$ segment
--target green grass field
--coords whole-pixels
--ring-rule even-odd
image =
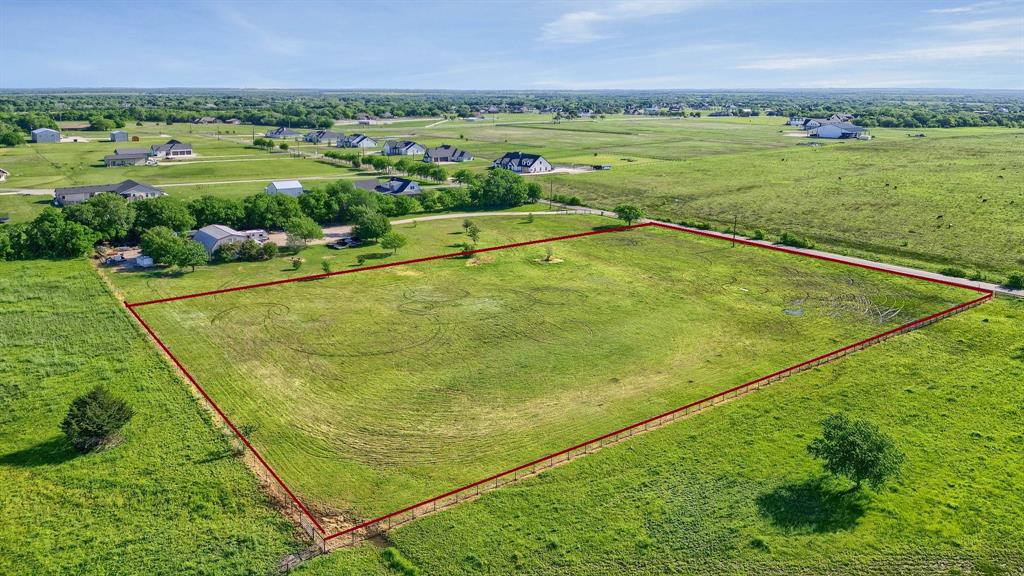
[[[388,138],[412,139],[431,147],[447,142],[471,151],[477,159],[451,168],[484,171],[493,159],[512,149],[541,153],[555,164],[613,164],[612,171],[538,177],[549,192],[580,196],[587,203],[609,209],[622,202],[641,203],[653,217],[703,221],[722,229],[736,221],[744,232],[762,228],[776,234],[786,231],[812,236],[825,248],[938,269],[951,264],[999,277],[1024,265],[1019,248],[1024,241],[1024,132],[999,128],[922,129],[872,129],[873,141],[818,141],[815,148],[807,138],[793,138],[779,117],[681,119],[614,117],[554,124],[543,115],[507,115],[498,120],[481,122],[416,120],[366,126],[347,124],[337,128],[347,133],[364,132],[380,140]],[[126,127],[147,146],[169,136],[193,142],[200,161],[153,167],[103,168],[99,160],[116,146],[105,142],[32,145],[0,150],[0,165],[12,173],[5,186],[44,188],[134,178],[150,184],[194,184],[166,189],[170,194],[240,196],[260,192],[267,180],[289,178],[353,178],[356,172],[317,161],[263,153],[245,146],[253,127],[148,124],[143,127]],[[17,201],[0,197],[0,211],[5,210]],[[95,132],[67,133],[96,138]],[[925,138],[907,137],[921,132]]]
[[[534,246],[492,253],[478,260],[448,260],[142,307],[137,310],[233,419],[255,431],[249,436],[287,482],[325,515],[366,516],[380,514],[855,341],[969,298],[968,292],[851,268],[664,230],[645,229],[553,243],[557,263],[541,263],[545,250]],[[489,245],[591,229],[594,218],[550,217],[529,222],[502,218],[483,221]],[[436,253],[461,240],[461,224],[458,220],[424,223],[404,231],[415,245]],[[141,275],[114,274],[130,300],[139,301]],[[222,285],[230,285],[232,266],[225,266]],[[146,295],[169,290],[146,284]]]
[[[5,574],[237,574],[270,572],[282,556],[298,547],[293,524],[270,507],[254,479],[173,371],[155,354],[150,342],[85,261],[49,262],[0,263],[0,439],[0,571]],[[122,444],[103,452],[78,456],[58,427],[72,399],[101,383],[126,400],[137,414],[124,430]]]
[[[1021,345],[1024,301],[999,299],[980,308],[881,344],[715,409],[545,473],[388,533],[390,543],[423,574],[637,575],[686,574],[1014,575],[1024,567],[1024,438],[1020,426],[1024,401],[1024,349]],[[879,493],[864,497],[846,492],[848,485],[829,481],[805,449],[825,414],[842,409],[873,421],[894,436],[907,457],[902,476]],[[370,545],[310,561],[300,575],[397,574],[387,556]]]

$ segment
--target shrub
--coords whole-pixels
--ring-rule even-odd
[[[967,272],[959,268],[955,267],[947,267],[940,270],[939,273],[943,275],[952,277],[961,278],[966,278],[969,274]]]
[[[767,232],[762,229],[756,229],[751,237],[752,239],[757,240],[763,240],[767,238]]]
[[[1004,285],[1007,288],[1015,290],[1020,290],[1024,289],[1024,272],[1017,272],[1009,275]]]
[[[81,452],[88,452],[110,442],[133,415],[133,410],[122,400],[114,396],[102,386],[98,386],[86,394],[75,399],[71,404],[68,412],[61,425],[62,430],[75,448]]]
[[[301,257],[292,257],[290,260],[293,270],[299,270],[301,267],[304,261]]]
[[[272,259],[277,255],[278,251],[278,246],[273,242],[267,241],[262,246],[262,254],[264,259]]]
[[[783,232],[778,243],[782,245],[799,248],[809,249],[814,247],[814,243],[810,239],[793,234],[789,232]]]
[[[248,239],[238,244],[237,253],[237,258],[244,261],[257,261],[263,259],[263,250],[259,243],[251,239]]]

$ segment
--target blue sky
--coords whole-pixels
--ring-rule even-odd
[[[923,87],[1024,89],[1024,0],[823,2],[655,0],[619,1],[412,1],[382,2],[272,1],[77,2],[0,0],[0,88],[63,87],[145,87],[517,89],[645,89]]]

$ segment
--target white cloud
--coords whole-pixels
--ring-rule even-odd
[[[1007,28],[1016,28],[1024,30],[1024,19],[1018,18],[992,18],[948,24],[936,25],[927,27],[928,30],[937,30],[955,32],[983,32]]]
[[[986,11],[1006,4],[1008,2],[998,1],[990,1],[986,2],[981,2],[965,5],[943,8],[928,9],[927,13],[940,14],[951,14]]]
[[[542,25],[541,39],[548,42],[572,44],[588,43],[608,38],[613,35],[606,30],[608,24],[625,20],[637,20],[662,15],[682,12],[699,4],[698,0],[637,0],[608,3],[591,4],[589,9],[565,13],[555,20]]]
[[[966,42],[884,52],[822,57],[786,56],[762,59],[740,65],[739,69],[764,70],[792,70],[814,68],[865,62],[902,62],[958,60],[1000,57],[1015,57],[1019,61],[1024,58],[1024,38],[1003,39]]]

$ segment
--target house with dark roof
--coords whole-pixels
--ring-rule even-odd
[[[357,181],[353,184],[358,188],[368,191],[397,196],[408,196],[421,194],[422,190],[418,182],[403,178],[393,177],[383,183],[377,180],[367,180]]]
[[[423,161],[430,163],[463,162],[475,159],[471,154],[464,150],[446,144],[441,146],[427,149],[423,156]]]
[[[54,192],[54,203],[59,206],[67,206],[82,203],[99,194],[106,193],[115,193],[130,201],[152,198],[164,195],[160,189],[131,180],[125,180],[120,183],[58,188]]]
[[[248,240],[252,240],[261,243],[269,239],[269,236],[265,230],[259,229],[237,231],[227,226],[218,224],[212,224],[195,231],[191,235],[191,239],[202,244],[207,253],[212,256],[219,247],[233,243],[240,243]]]
[[[343,148],[372,148],[377,146],[377,142],[373,139],[363,134],[354,134],[338,140],[336,146]]]
[[[160,158],[175,158],[192,156],[193,153],[191,144],[181,142],[173,139],[163,144],[151,146],[151,155]]]
[[[856,126],[848,122],[828,122],[811,131],[811,137],[838,139],[853,138],[859,138],[866,135],[866,130],[862,127]]]
[[[412,141],[403,141],[387,140],[384,145],[382,154],[386,156],[422,156],[426,150],[424,146]]]
[[[286,127],[279,127],[266,132],[265,136],[272,139],[291,138],[295,138],[301,136],[301,134]]]
[[[345,138],[345,134],[326,130],[316,130],[308,133],[304,136],[304,141],[314,143],[320,143],[325,142],[329,144],[336,142],[340,139]]]
[[[49,128],[38,128],[31,131],[31,141],[34,143],[59,143],[61,138],[60,132]]]
[[[138,148],[117,148],[114,154],[105,156],[103,160],[106,167],[121,166],[133,166],[146,164],[152,156],[150,149]]]
[[[828,119],[829,121],[838,122],[849,122],[853,120],[854,116],[848,113],[833,113]]]
[[[553,169],[552,165],[540,155],[525,153],[517,151],[513,152],[509,152],[492,163],[492,168],[503,168],[518,173],[537,173],[549,171]]]

